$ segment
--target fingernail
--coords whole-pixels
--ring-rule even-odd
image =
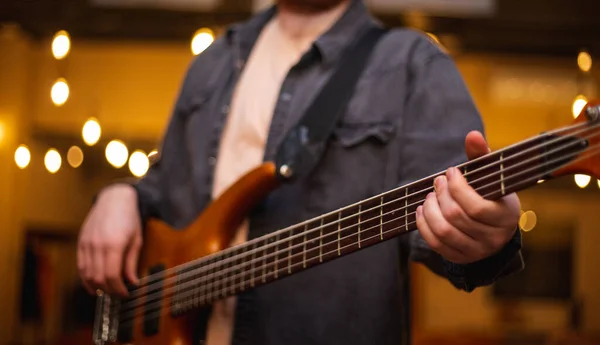
[[[422,211],[422,206],[418,206],[416,210],[417,217],[421,217]]]
[[[442,175],[443,176],[438,176],[435,180],[434,185],[434,189],[437,195],[437,193],[438,193],[444,188],[446,180],[446,177]]]
[[[460,174],[460,172],[457,168],[453,167],[452,167],[447,170],[447,175],[448,179],[453,179],[458,174]]]

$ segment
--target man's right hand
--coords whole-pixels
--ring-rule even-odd
[[[108,187],[99,194],[95,204],[87,215],[82,227],[78,243],[77,257],[79,273],[85,288],[92,294],[98,289],[110,294],[118,294],[125,297],[128,292],[124,282],[123,276],[133,284],[138,284],[137,272],[137,263],[142,242],[141,225],[137,203],[137,194],[133,187],[129,185],[119,184]]]

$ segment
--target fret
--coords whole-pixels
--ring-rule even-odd
[[[288,266],[287,268],[288,274],[291,274],[292,262],[292,246],[293,242],[292,239],[288,238]],[[293,228],[289,236],[290,237],[294,236],[293,235]]]
[[[308,223],[304,226],[303,247],[303,268],[306,268],[306,253],[307,253],[306,249],[307,243],[307,239]]]
[[[210,274],[212,265],[212,259],[206,264],[206,269],[207,273],[206,276],[201,276],[200,278],[201,286],[201,290],[192,288],[194,292],[191,300],[192,305],[196,305],[199,303],[207,303],[208,296],[210,292],[210,283],[209,279],[205,278]],[[192,273],[188,282],[188,287],[195,278],[197,273]]]
[[[189,291],[186,292],[189,286],[196,276],[195,270],[199,267],[193,267],[184,270],[185,277],[182,280],[181,294],[182,298],[182,302],[185,308],[189,307],[189,304],[194,305],[200,300],[200,296],[205,296],[207,284],[204,281],[204,277],[200,277],[200,283],[197,289],[192,287],[191,295]],[[204,303],[204,301],[201,302]]]
[[[379,205],[380,210],[380,214],[379,218],[380,222],[379,224],[380,232],[380,239],[383,240],[383,196],[381,196],[380,199],[380,207]]]
[[[319,262],[323,262],[323,231],[324,219],[325,218],[321,217],[320,225],[319,246]]]
[[[405,217],[405,230],[407,231],[409,230],[408,225],[408,188],[409,187],[405,188],[405,201],[404,205],[405,213],[404,219]]]
[[[214,282],[212,282],[212,279],[207,279],[206,286],[206,294],[199,297],[202,299],[202,303],[206,303],[210,301],[211,301],[214,286]],[[207,276],[209,276],[213,275],[214,263],[213,259],[212,259],[208,267]],[[194,305],[198,304],[194,301]]]
[[[276,280],[278,277],[278,268],[279,254],[278,254],[274,256],[275,267],[275,271],[274,275]],[[275,239],[276,244],[277,242],[274,253],[278,253],[279,251],[279,239],[280,234],[278,232]]]
[[[357,233],[358,247],[360,250],[361,246],[361,204],[359,204],[358,207],[358,216]]]
[[[213,272],[212,276],[213,276],[211,284],[212,284],[212,288],[213,288],[211,296],[215,299],[219,297],[219,281],[218,277],[219,271],[218,267],[220,263],[218,260],[215,260],[215,263],[213,267]]]
[[[237,260],[230,260],[228,270],[230,270],[231,279],[227,279],[227,283],[228,281],[230,285],[230,293],[231,295],[235,294],[236,290],[236,278],[240,275],[236,272],[238,272],[240,268],[232,269],[237,266]],[[230,254],[230,258],[232,258],[241,253],[238,252],[240,251],[235,251]]]
[[[341,254],[341,212],[342,211],[338,212],[338,228],[337,233],[338,237],[337,244],[337,248],[338,256],[342,255]]]
[[[268,253],[267,251],[267,247],[269,244],[269,240],[267,239],[265,243],[263,243],[262,260],[262,282],[264,283],[266,282],[267,266],[267,257]]]
[[[505,190],[504,173],[503,156],[503,152],[501,152],[500,157],[500,173],[501,191],[502,195],[506,195]]]
[[[256,249],[257,243],[256,245],[257,242],[252,244],[252,249],[251,249],[253,252],[251,258],[251,267],[250,286],[253,287],[255,286],[255,266],[256,252],[253,250]]]
[[[218,273],[215,279],[217,283],[217,298],[224,297],[227,293],[229,277],[232,274],[229,269],[230,265],[228,259],[231,255],[231,253],[227,253],[222,259],[224,263],[220,265],[221,267],[216,271],[220,273]]]

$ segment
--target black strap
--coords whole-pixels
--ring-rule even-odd
[[[355,44],[345,51],[340,63],[325,86],[309,107],[300,121],[285,137],[276,155],[276,163],[279,176],[285,180],[291,180],[300,176],[310,173],[322,155],[328,139],[334,128],[339,117],[354,94],[355,86],[365,67],[374,47],[387,30],[378,26],[365,32]]]

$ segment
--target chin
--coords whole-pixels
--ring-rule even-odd
[[[326,11],[331,9],[350,0],[277,0],[279,6],[283,6],[290,10],[301,12],[317,12]]]

